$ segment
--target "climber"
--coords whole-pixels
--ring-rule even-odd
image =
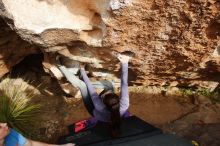
[[[130,56],[125,54],[117,54],[117,57],[121,63],[122,67],[121,84],[121,98],[111,90],[104,90],[98,95],[95,90],[86,73],[84,67],[84,65],[80,64],[80,73],[87,87],[90,96],[93,104],[94,108],[92,112],[94,116],[85,122],[86,126],[91,127],[91,125],[95,125],[98,121],[107,122],[109,123],[110,131],[113,138],[119,137],[120,133],[121,117],[127,117],[131,114],[128,111],[129,104],[128,85],[127,81],[128,77],[128,63],[130,59]],[[75,75],[71,74],[65,66],[62,66],[58,65],[59,68],[64,75],[71,84],[72,82],[73,86],[78,86],[82,85],[82,82],[78,81],[77,77]],[[83,89],[80,89],[82,94],[83,94]],[[59,58],[58,56],[57,59]]]
[[[13,129],[8,127],[7,123],[0,123],[0,146],[57,146],[59,145],[48,144],[44,143],[31,140],[26,138],[19,133]],[[70,144],[65,144],[59,146],[75,146],[75,144],[68,143]]]

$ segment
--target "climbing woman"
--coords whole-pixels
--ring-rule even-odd
[[[59,68],[64,75],[71,84],[79,87],[81,92],[82,96],[86,96],[86,92],[88,91],[88,93],[91,98],[94,108],[92,112],[93,117],[86,121],[86,127],[90,127],[95,124],[99,121],[108,123],[110,131],[112,137],[115,138],[119,137],[120,135],[121,118],[128,117],[129,115],[128,109],[129,105],[128,83],[128,63],[130,59],[130,56],[125,54],[117,54],[117,57],[121,63],[122,70],[121,79],[121,93],[120,97],[116,94],[115,94],[113,90],[109,89],[110,90],[104,90],[98,95],[93,85],[90,81],[87,75],[83,64],[80,64],[80,74],[87,88],[85,91],[85,87],[81,86],[83,85],[81,81],[72,73],[70,72],[70,68],[66,68],[65,66],[58,65]]]
[[[118,56],[117,56],[121,63],[122,68],[121,81],[121,95],[120,97],[111,90],[105,90],[98,95],[95,90],[90,81],[83,67],[80,68],[80,72],[83,79],[86,84],[95,108],[94,108],[93,112],[94,118],[98,120],[98,121],[109,122],[111,136],[115,138],[120,136],[121,117],[125,117],[129,116],[128,110],[129,104],[128,83],[127,84],[128,76],[128,64],[130,57],[126,55],[118,54]]]

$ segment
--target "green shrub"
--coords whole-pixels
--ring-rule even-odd
[[[180,88],[180,90],[179,90],[182,95],[185,96],[190,96],[195,94],[195,91],[193,89],[187,88]]]
[[[216,103],[220,102],[219,98],[219,94],[218,90],[210,91],[209,89],[203,88],[198,89],[188,88],[180,88],[180,90],[179,90],[182,96],[186,96],[197,95],[201,95],[206,97],[211,100],[212,103]]]
[[[37,119],[40,112],[40,105],[36,104],[31,104],[30,101],[34,96],[34,92],[28,89],[28,84],[24,84],[23,82],[18,83],[20,84],[15,84],[15,80],[14,80],[7,78],[3,80],[2,81],[0,85],[0,122],[7,122],[9,126],[27,136],[31,134],[29,130],[28,132],[28,127],[30,128],[34,123],[36,119]]]

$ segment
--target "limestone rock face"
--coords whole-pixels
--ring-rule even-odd
[[[219,1],[205,0],[186,1],[178,0],[165,1],[161,0],[152,0],[148,1],[142,0],[132,1],[131,5],[127,5],[120,9],[113,11],[113,18],[111,23],[113,27],[109,28],[110,32],[108,37],[106,37],[113,46],[113,48],[120,48],[122,52],[127,49],[136,53],[136,59],[138,60],[133,61],[133,69],[137,74],[138,79],[143,83],[143,82],[151,80],[151,82],[157,81],[161,82],[172,81],[186,82],[192,79],[199,79],[201,75],[199,71],[201,68],[200,63],[203,62],[212,55],[213,51],[219,46],[220,30],[220,5]],[[218,58],[218,54],[215,59]]]
[[[1,78],[4,74],[8,73],[13,66],[18,63],[26,56],[30,54],[34,54],[39,52],[39,51],[35,45],[31,45],[26,42],[19,37],[21,36],[18,35],[13,31],[11,29],[3,20],[3,19],[0,18],[0,59],[0,76]]]
[[[107,14],[105,10],[109,1],[97,0],[86,0],[81,2],[74,0],[28,0],[30,1],[20,0],[16,1],[10,0],[2,0],[1,5],[2,9],[2,15],[5,16],[13,21],[13,26],[17,31],[22,38],[26,40],[37,44],[43,47],[47,47],[70,44],[74,41],[81,40],[87,43],[92,46],[101,46],[101,41],[104,34],[105,26],[101,18],[101,17],[105,18]]]
[[[184,84],[203,86],[203,80],[215,82],[210,86],[213,88],[219,80],[217,76],[219,68],[220,24],[220,2],[216,0],[196,0],[192,1],[184,0],[172,0],[168,1],[162,0],[88,0],[81,1],[73,0],[0,0],[0,16],[8,24],[7,29],[17,37],[19,36],[19,40],[13,39],[4,35],[7,31],[1,28],[2,34],[0,39],[9,39],[14,47],[13,52],[19,59],[15,57],[17,62],[23,57],[33,51],[32,46],[38,46],[45,55],[44,67],[59,79],[62,75],[56,67],[55,56],[54,52],[61,54],[69,58],[90,63],[96,77],[111,78],[116,81],[118,81],[119,64],[112,52],[120,52],[129,51],[135,53],[135,57],[131,60],[129,72],[129,81],[131,84],[144,85],[167,85],[175,83],[175,85]],[[10,65],[0,71],[1,75],[5,74],[15,63],[4,56],[4,59],[0,58],[0,62],[8,62]],[[1,57],[4,53],[10,56],[8,52],[9,47],[0,40]],[[26,48],[25,54],[21,53],[23,48]],[[24,43],[30,47],[21,47]],[[23,43],[17,46],[16,43]]]

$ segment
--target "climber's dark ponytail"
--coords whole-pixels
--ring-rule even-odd
[[[109,126],[110,128],[111,136],[114,138],[116,138],[120,136],[121,130],[120,132],[121,123],[120,110],[119,112],[120,107],[120,103],[119,96],[114,93],[110,91],[108,91],[103,94],[101,92],[100,97],[102,98],[103,102],[106,106],[108,110],[109,110],[111,114],[110,119],[111,117]]]

